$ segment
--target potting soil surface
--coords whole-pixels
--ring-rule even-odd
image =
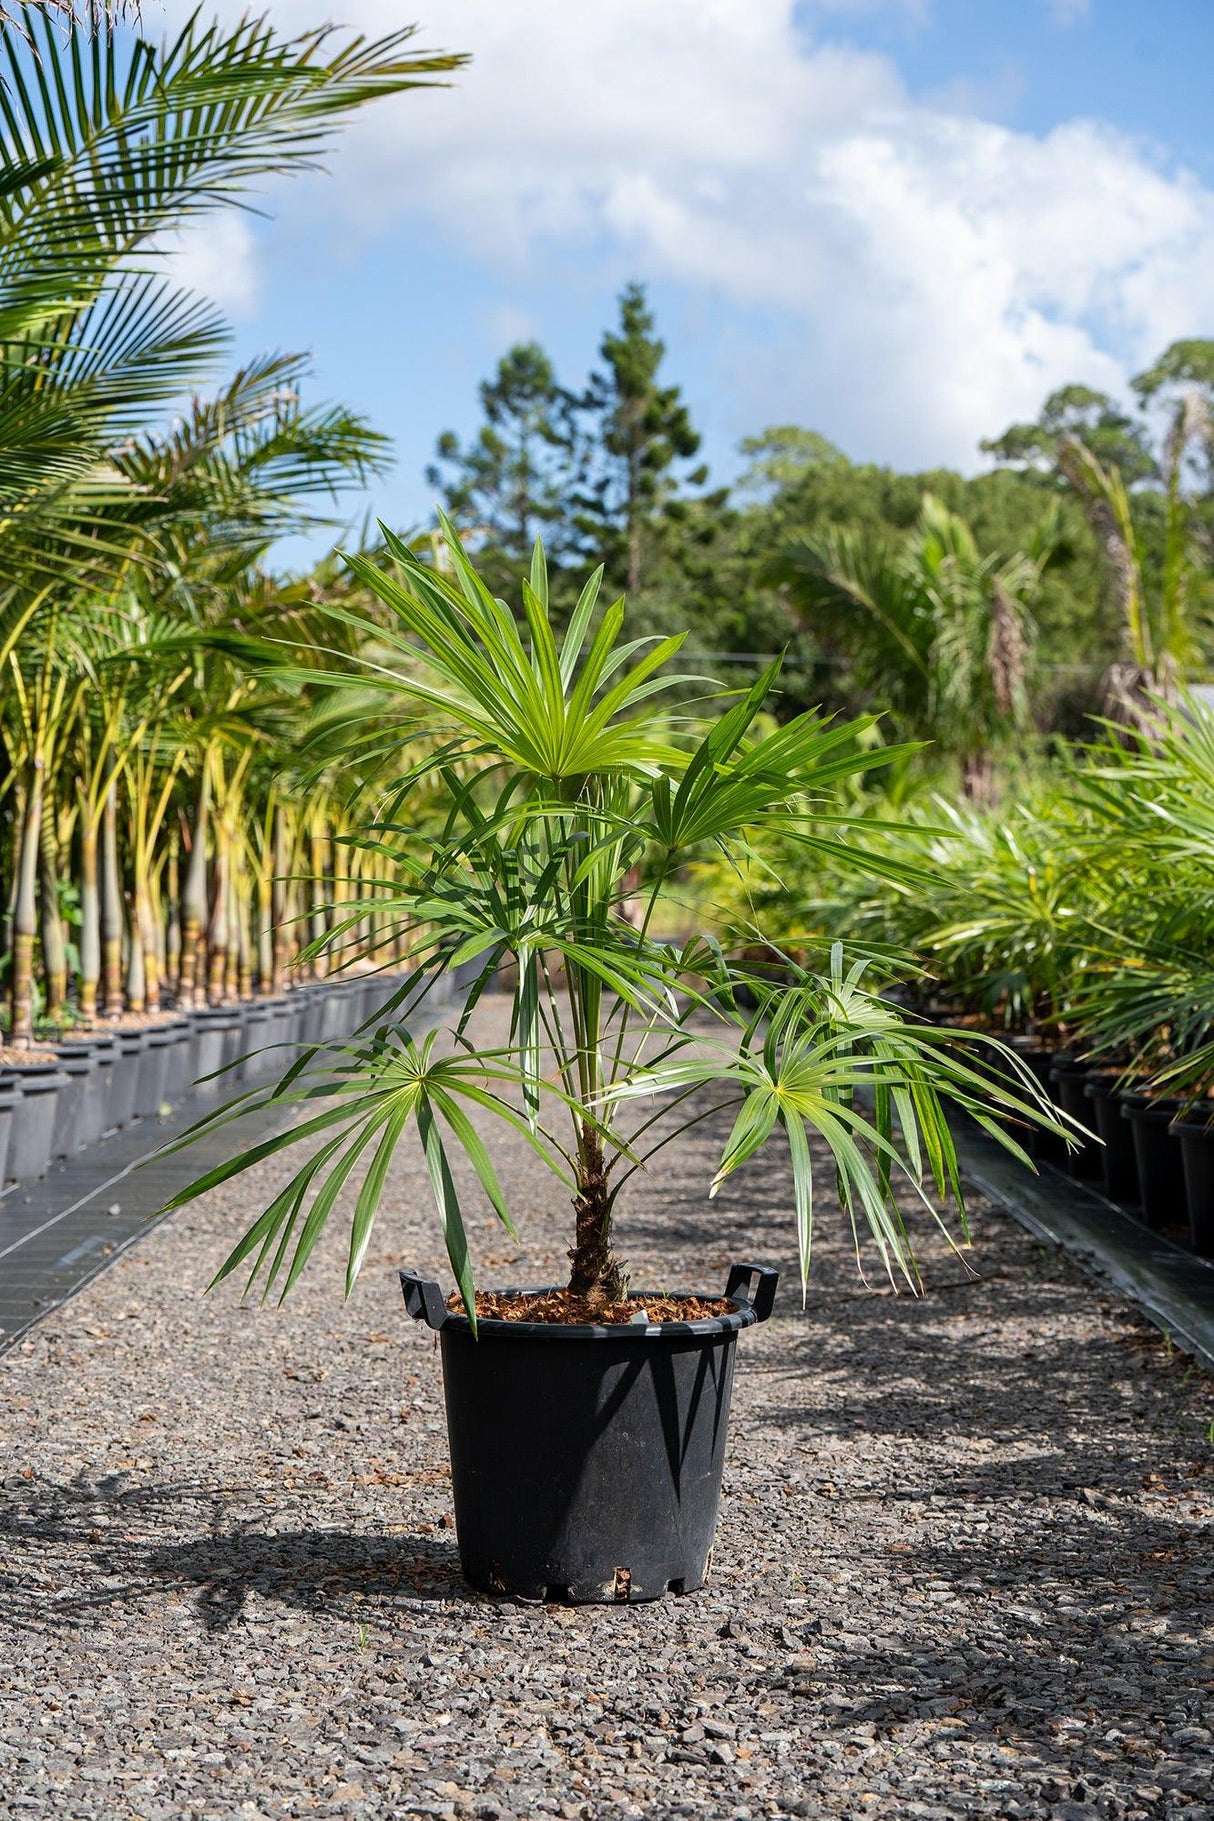
[[[796,1283],[789,1172],[776,1148],[706,1198],[729,1118],[721,1115],[679,1142],[620,1211],[635,1282],[719,1294],[733,1259],[779,1264],[786,1274],[771,1322],[742,1336],[715,1569],[703,1592],[633,1607],[525,1607],[471,1593],[458,1574],[435,1337],[405,1316],[395,1269],[405,1263],[449,1281],[422,1160],[412,1148],[397,1159],[356,1294],[342,1303],[345,1232],[336,1220],[283,1309],[202,1290],[235,1237],[284,1182],[289,1164],[274,1159],[169,1219],[0,1358],[0,1812],[52,1817],[565,1816],[1137,1817],[1197,1821],[1214,1813],[1214,1654],[1211,1627],[1214,1382],[990,1203],[971,1208],[975,1245],[959,1259],[919,1220],[926,1293],[918,1299],[861,1281],[824,1164],[816,1198],[813,1283],[804,1309]],[[481,1284],[560,1280],[570,1212],[523,1140],[499,1133],[501,1173],[523,1240],[517,1248],[481,1202],[469,1224]],[[508,1008],[490,1001],[477,1017],[501,1035]]]

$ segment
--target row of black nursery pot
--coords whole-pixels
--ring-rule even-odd
[[[1037,1160],[1053,1164],[1079,1180],[1101,1185],[1106,1196],[1155,1230],[1183,1240],[1201,1257],[1214,1257],[1214,1121],[1177,1099],[1148,1093],[1127,1085],[1125,1071],[1093,1063],[1074,1053],[1048,1049],[1030,1040],[1013,1039],[1013,1047],[1060,1109],[1093,1135],[1069,1150],[1064,1141],[1050,1133],[1030,1131],[1025,1146]]]
[[[282,996],[197,1009],[141,1028],[96,1031],[55,1045],[55,1059],[0,1066],[0,1191],[8,1183],[29,1184],[43,1177],[52,1163],[72,1156],[138,1120],[152,1121],[183,1104],[228,1097],[280,1074],[304,1047],[341,1040],[374,1014],[399,991],[405,976],[383,972],[296,987]]]

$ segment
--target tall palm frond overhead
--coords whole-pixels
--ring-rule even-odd
[[[412,50],[413,26],[374,40],[322,30],[287,39],[264,18],[249,17],[230,29],[194,16],[176,37],[157,48],[103,14],[55,21],[41,8],[30,8],[28,21],[0,23],[0,568],[13,568],[4,549],[17,531],[56,519],[89,520],[123,483],[106,461],[111,445],[146,428],[155,409],[200,381],[226,346],[226,328],[213,310],[180,292],[164,275],[166,234],[220,206],[244,202],[264,178],[315,166],[343,119],[367,101],[432,83],[464,59]]]
[[[243,370],[222,392],[189,407],[166,434],[160,415],[211,379],[230,339],[221,315],[174,284],[166,259],[175,231],[220,207],[246,204],[264,178],[314,167],[343,121],[365,102],[434,83],[464,59],[413,50],[411,26],[374,39],[324,29],[288,38],[259,16],[226,27],[195,14],[177,35],[154,47],[115,7],[26,7],[18,19],[0,12],[0,794],[11,806],[11,1037],[29,1044],[39,915],[49,1010],[62,999],[62,975],[45,960],[57,944],[56,846],[61,831],[78,826],[83,908],[81,1006],[121,1007],[122,902],[116,875],[121,811],[136,903],[127,1001],[138,1010],[155,981],[152,851],[167,865],[163,823],[178,785],[195,806],[186,842],[206,861],[207,805],[213,797],[228,841],[258,732],[251,717],[252,681],[234,681],[210,630],[234,607],[260,597],[256,566],[276,536],[315,523],[318,498],[377,469],[386,446],[355,413],[300,403],[301,359],[273,355]],[[157,679],[151,710],[131,684],[132,662],[113,652],[101,688],[80,622],[105,618],[128,631],[133,652]],[[183,674],[198,686],[203,712],[182,732],[164,721]],[[98,899],[113,906],[109,929],[98,929]],[[245,717],[235,740],[228,725],[236,712]]]

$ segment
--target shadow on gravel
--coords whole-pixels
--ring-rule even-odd
[[[775,1376],[787,1397],[764,1410],[765,1421],[812,1436],[853,1437],[857,1429],[876,1436],[966,1436],[1021,1453],[1005,1469],[1021,1493],[1034,1491],[1025,1479],[1038,1465],[1022,1457],[1025,1444],[1054,1456],[1041,1491],[1057,1483],[1092,1487],[1122,1481],[1150,1451],[1149,1436],[1170,1433],[1176,1421],[1176,1386],[1192,1376],[1198,1393],[1206,1376],[1176,1356],[1169,1363],[1162,1338],[1145,1333],[1130,1316],[1121,1335],[1083,1338],[1073,1332],[1051,1335],[1056,1297],[1050,1286],[1004,1275],[996,1286],[987,1279],[975,1286],[934,1285],[922,1299],[869,1295],[809,1311],[803,1332],[787,1342]],[[1107,1411],[1120,1394],[1132,1424],[1133,1446],[1128,1448],[1125,1420],[1100,1429],[1080,1448],[1070,1438],[1086,1411]]]
[[[1116,1771],[1143,1774],[1158,1768],[1159,1745],[1146,1716],[1169,1716],[1171,1726],[1208,1722],[1214,1655],[1202,1642],[1213,1589],[1207,1539],[1178,1524],[1142,1520],[1125,1523],[1114,1533],[1060,1512],[1056,1524],[1031,1527],[1015,1550],[1003,1544],[994,1563],[989,1542],[919,1549],[907,1566],[953,1588],[953,1603],[943,1611],[959,1613],[953,1637],[928,1636],[911,1618],[899,1645],[831,1653],[831,1679],[865,1693],[848,1717],[892,1730],[926,1705],[939,1728],[1061,1765],[1094,1791]],[[1041,1791],[1050,1800],[1079,1793],[1067,1785]]]
[[[461,1578],[454,1540],[419,1533],[265,1528],[266,1514],[233,1520],[233,1508],[261,1502],[261,1495],[241,1488],[132,1486],[116,1476],[94,1483],[8,1482],[0,1491],[0,1628],[46,1630],[78,1628],[98,1612],[139,1608],[158,1594],[196,1590],[196,1610],[205,1629],[219,1631],[239,1620],[251,1594],[318,1615],[351,1620],[383,1615],[396,1602],[480,1600]]]

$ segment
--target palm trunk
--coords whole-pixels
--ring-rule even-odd
[[[101,973],[101,949],[100,908],[98,884],[98,840],[97,827],[88,812],[87,804],[81,803],[81,919],[80,942],[80,1010],[84,1020],[91,1024],[96,1017],[98,989]]]
[[[592,1303],[610,1304],[622,1300],[626,1292],[627,1280],[620,1262],[614,1255],[611,1244],[611,1211],[601,1138],[597,1132],[583,1125],[578,1148],[575,1244],[569,1255],[571,1262],[569,1289],[574,1294],[586,1296]]]
[[[180,857],[179,838],[175,828],[170,837],[167,866],[167,884],[168,894],[165,948],[165,973],[170,989],[175,997],[179,998],[181,985],[182,947],[180,886]]]
[[[0,956],[11,954],[13,940],[16,897],[17,892],[20,834],[25,812],[25,796],[23,784],[19,777],[14,777],[13,806],[6,817],[11,833],[10,868],[0,924]]]
[[[126,1009],[133,1014],[141,1014],[145,1008],[145,951],[140,926],[140,906],[138,898],[134,910],[131,934],[128,946],[126,983]]]
[[[327,844],[324,833],[312,834],[310,843],[311,865],[311,892],[310,937],[313,942],[320,940],[326,933],[328,926],[325,910],[325,883]],[[328,958],[323,954],[316,957],[312,966],[313,978],[324,979],[328,971]]]
[[[290,884],[288,876],[290,864],[289,841],[285,815],[281,807],[275,807],[273,828],[273,874],[271,886],[272,952],[272,988],[275,993],[281,992],[287,979],[291,951],[289,922]]]
[[[204,765],[182,900],[181,962],[180,967],[180,999],[183,1006],[190,1007],[201,1002],[204,977],[200,945],[207,914],[207,830],[210,795],[209,773]]]
[[[227,956],[228,932],[228,856],[226,834],[220,820],[216,826],[212,915],[207,934],[208,952],[207,997],[210,1003],[217,1004],[223,999]]]
[[[228,938],[224,974],[224,995],[226,1000],[234,1000],[240,996],[240,957],[242,942],[241,898],[239,888],[239,858],[233,847],[230,851],[228,870]]]
[[[157,948],[156,915],[153,904],[150,882],[140,877],[135,885],[132,930],[130,978],[138,978],[140,993],[138,1005],[131,999],[130,1010],[159,1010],[159,960]]]
[[[16,892],[14,908],[10,1032],[13,1045],[19,1048],[31,1048],[33,1041],[33,959],[36,928],[38,863],[43,794],[43,761],[36,757],[26,798],[25,813],[20,826],[19,846],[14,861]]]
[[[39,833],[39,901],[43,965],[46,984],[46,1011],[51,1017],[61,1011],[66,1001],[67,980],[66,957],[62,922],[59,908],[58,847],[55,825],[55,810],[52,802],[45,798]]]
[[[118,858],[116,786],[111,782],[105,797],[101,826],[101,893],[102,983],[103,1009],[106,1016],[120,1016],[124,1008],[122,979],[124,918]]]

